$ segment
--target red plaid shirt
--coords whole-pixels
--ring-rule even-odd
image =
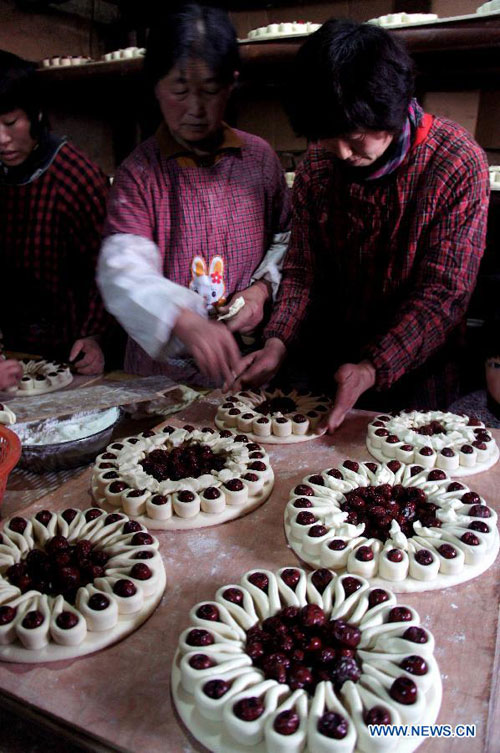
[[[339,163],[318,146],[311,146],[297,172],[294,186],[292,231],[277,305],[264,335],[279,338],[289,345],[299,337],[299,324],[308,319],[302,338],[312,338],[313,347],[320,348],[323,369],[331,365],[368,358],[376,366],[378,390],[387,390],[407,373],[420,367],[442,348],[462,322],[475,281],[484,248],[489,192],[488,169],[485,155],[465,129],[445,119],[425,116],[423,125],[417,130],[415,143],[399,169],[378,181],[353,182]],[[435,382],[431,402],[448,400]],[[438,366],[444,376],[443,363]]]
[[[70,144],[66,143],[60,149],[50,165],[41,176],[24,185],[1,185],[0,190],[0,247],[3,289],[0,298],[0,322],[7,348],[67,358],[69,349],[77,338],[102,333],[106,317],[95,282],[95,265],[100,246],[108,186],[107,179],[97,166]]]

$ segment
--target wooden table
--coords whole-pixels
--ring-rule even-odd
[[[118,750],[133,753],[198,753],[204,750],[187,732],[173,711],[169,683],[171,663],[180,631],[187,626],[189,608],[200,600],[212,598],[218,586],[235,581],[251,567],[275,568],[298,565],[295,556],[287,548],[283,531],[283,511],[290,489],[307,474],[336,465],[346,458],[368,459],[364,441],[366,425],[371,414],[353,410],[335,436],[291,446],[268,446],[277,482],[271,498],[261,507],[245,517],[217,527],[186,532],[158,532],[158,538],[169,580],[161,604],[149,620],[127,639],[96,654],[75,660],[35,666],[0,663],[0,701],[16,704],[18,713],[35,713],[64,734],[70,734],[90,750]],[[429,739],[418,749],[424,753],[496,753],[500,750],[499,667],[497,644],[499,559],[484,575],[466,584],[436,592],[399,596],[399,602],[417,608],[423,625],[432,631],[436,640],[436,656],[442,673],[444,694],[438,722],[454,725],[461,723],[478,725],[475,739]],[[43,508],[62,509],[68,506],[88,507],[90,469],[21,512],[28,516]],[[177,416],[173,423],[210,424],[214,417],[218,398],[215,393]],[[472,477],[468,483],[495,508],[500,479],[500,463],[489,472]],[[500,431],[492,432],[500,442]]]

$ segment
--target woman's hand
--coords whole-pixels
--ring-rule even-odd
[[[280,339],[276,338],[269,338],[262,349],[251,353],[243,358],[243,368],[238,372],[238,377],[233,383],[227,382],[224,386],[225,390],[230,389],[234,391],[238,391],[244,386],[259,386],[270,381],[271,378],[275,375],[286,355],[286,347]]]
[[[15,359],[10,359],[6,360],[0,360],[0,390],[4,390],[14,386],[19,382],[23,374],[23,370],[19,361]]]
[[[74,343],[69,356],[69,360],[78,374],[87,375],[94,375],[101,374],[104,369],[104,355],[100,347],[95,338],[91,337],[87,337],[79,339]]]
[[[242,297],[246,303],[237,314],[226,321],[227,328],[232,332],[239,332],[243,334],[247,334],[255,330],[262,321],[264,316],[264,307],[271,294],[269,285],[265,281],[259,280],[244,290],[235,293],[227,306],[218,307],[218,313],[223,314],[228,313],[230,306],[237,298]]]
[[[212,380],[216,384],[232,382],[243,369],[241,354],[233,336],[226,326],[222,323],[210,321],[187,309],[183,309],[180,314],[173,328],[173,334],[179,338],[194,358],[201,373]]]
[[[346,363],[339,367],[334,376],[335,381],[337,384],[337,390],[333,408],[327,418],[322,424],[327,426],[328,433],[331,433],[342,424],[348,411],[355,405],[358,399],[363,393],[374,385],[376,380],[376,370],[372,363],[368,361],[363,361],[357,364]]]

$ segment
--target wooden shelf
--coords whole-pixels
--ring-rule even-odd
[[[128,77],[132,75],[140,75],[143,67],[143,57],[138,57],[112,61],[97,61],[80,65],[68,66],[55,66],[47,68],[40,68],[37,72],[43,81],[79,81],[91,78],[108,79],[115,79],[119,77]]]
[[[500,45],[500,14],[493,16],[468,16],[434,24],[417,26],[405,29],[396,29],[392,32],[406,43],[411,52],[422,54],[448,50],[463,51],[482,49],[498,49]]]
[[[391,29],[388,30],[406,43],[411,53],[429,53],[437,51],[455,50],[496,49],[500,48],[500,13],[493,16],[466,16],[435,23],[415,25],[416,26]],[[244,62],[253,62],[261,57],[269,59],[292,57],[304,41],[306,36],[298,36],[266,41],[242,41],[241,46],[241,55]]]
[[[492,71],[500,71],[500,13],[489,16],[475,15],[452,18],[429,24],[391,30],[398,38],[404,41],[419,63],[428,56],[434,66],[433,56],[437,53],[442,54],[465,53],[470,60],[464,59],[461,66],[470,69],[478,52],[482,54],[481,68],[485,63]],[[287,38],[255,42],[241,42],[240,49],[244,75],[252,78],[254,71],[258,73],[263,67],[267,68],[287,64],[295,55],[306,37],[302,36],[295,38]],[[108,62],[98,62],[77,66],[41,68],[38,73],[46,81],[80,81],[87,78],[115,79],[124,76],[139,75],[142,70],[143,62],[142,57]]]

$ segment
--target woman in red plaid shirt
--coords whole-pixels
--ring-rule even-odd
[[[240,382],[261,385],[276,373],[287,353],[311,384],[330,391],[336,386],[335,404],[327,422],[332,432],[362,396],[365,400],[357,405],[378,410],[446,408],[457,395],[457,361],[464,317],[484,249],[489,192],[488,167],[485,155],[465,129],[447,119],[425,115],[412,95],[414,82],[413,63],[404,47],[389,33],[373,25],[331,20],[306,41],[295,60],[293,122],[296,129],[312,142],[296,174],[293,194],[292,231],[278,300],[265,333],[267,339],[264,349],[248,355]]]
[[[0,267],[3,287],[0,299],[0,323],[7,348],[64,360],[75,360],[75,369],[81,374],[97,374],[103,371],[104,357],[99,343],[107,318],[95,282],[95,267],[105,213],[108,182],[101,170],[65,139],[50,134],[41,104],[34,65],[10,53],[0,51]],[[18,363],[5,360],[0,366],[0,388],[11,386],[23,375]]]
[[[241,370],[241,356],[232,332],[248,333],[263,321],[265,306],[279,285],[281,262],[288,242],[289,198],[283,171],[276,155],[264,140],[227,126],[223,121],[225,107],[237,76],[239,64],[238,45],[234,29],[224,11],[192,3],[171,14],[152,27],[146,51],[145,70],[159,104],[164,120],[155,135],[139,146],[118,170],[111,193],[106,231],[98,268],[98,281],[106,305],[129,334],[125,364],[127,370],[139,374],[165,374],[177,380],[201,384],[233,380]],[[228,311],[224,305],[241,296],[245,307],[225,324],[208,317]]]

